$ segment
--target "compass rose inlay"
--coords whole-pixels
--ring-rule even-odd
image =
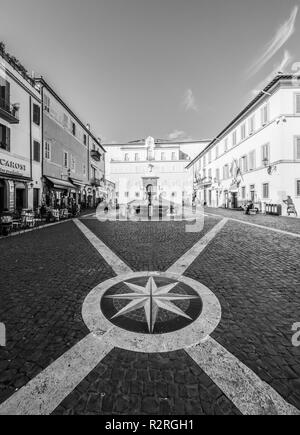
[[[168,312],[174,318],[181,318],[186,319],[189,323],[195,320],[174,302],[182,302],[187,301],[188,305],[192,301],[197,301],[199,303],[199,296],[195,294],[191,294],[176,292],[176,288],[180,283],[176,282],[161,286],[157,285],[154,277],[150,277],[145,286],[139,285],[134,283],[126,282],[122,283],[131,291],[127,293],[117,293],[103,296],[104,302],[110,300],[114,302],[129,302],[124,306],[118,307],[116,313],[108,317],[112,321],[117,319],[139,310],[143,310],[147,325],[148,333],[153,334],[159,317],[161,317],[162,312]]]

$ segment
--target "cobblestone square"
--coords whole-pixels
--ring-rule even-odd
[[[95,215],[0,241],[2,256],[1,268],[0,321],[6,326],[6,346],[0,348],[0,413],[23,414],[88,415],[182,415],[297,414],[300,409],[300,348],[293,345],[293,325],[300,321],[300,306],[299,297],[300,279],[299,264],[300,246],[298,221],[282,218],[251,218],[238,213],[208,209],[202,233],[186,234],[184,222],[145,223],[123,222],[99,222]],[[149,315],[157,322],[171,322],[171,329],[148,335],[146,326],[135,333],[133,325],[137,322],[147,322],[147,298],[154,304],[154,293],[158,304],[158,314],[150,308]],[[100,302],[106,287],[111,289],[108,295],[119,294],[124,299],[113,303],[112,314],[127,310],[117,323],[101,314]],[[203,302],[202,313],[173,331],[176,317],[192,315],[191,300],[198,292]],[[128,308],[129,298],[136,299],[140,291],[142,304]]]

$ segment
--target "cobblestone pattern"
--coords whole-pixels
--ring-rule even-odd
[[[292,325],[296,322],[300,322],[300,270],[299,266],[300,250],[300,241],[294,238],[254,228],[230,221],[212,243],[188,270],[186,275],[200,281],[211,289],[219,299],[222,307],[222,319],[219,326],[212,335],[215,339],[250,368],[263,380],[269,384],[289,402],[300,409],[300,348],[292,347]]]
[[[0,322],[5,323],[7,332],[7,347],[0,349],[0,403],[9,397],[15,390],[20,388],[85,336],[89,332],[82,321],[81,310],[84,299],[91,289],[104,280],[115,275],[71,221],[64,224],[0,241],[1,256],[0,311]]]
[[[225,415],[239,414],[239,412],[212,381],[201,370],[184,351],[165,354],[140,354],[118,349],[114,349],[54,412],[55,415],[173,415]]]
[[[100,238],[105,243],[126,263],[135,271],[165,271],[197,242],[201,238],[217,224],[219,218],[206,218],[203,232],[193,233],[185,233],[185,224],[182,222],[154,222],[150,223],[138,222],[117,222],[101,223],[96,220],[83,220],[84,224]]]
[[[208,213],[218,214],[222,217],[224,217],[236,219],[251,223],[289,232],[300,234],[300,218],[295,218],[278,216],[264,215],[256,215],[252,216],[248,215],[245,215],[243,211],[234,211],[226,209],[221,209],[207,208],[204,210]]]

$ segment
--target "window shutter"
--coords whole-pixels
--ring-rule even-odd
[[[296,140],[296,144],[295,157],[296,160],[300,160],[300,138],[299,136]]]
[[[9,151],[10,151],[10,143],[11,133],[9,128],[6,128],[6,150]]]
[[[300,94],[297,94],[296,97],[296,114],[300,114]]]

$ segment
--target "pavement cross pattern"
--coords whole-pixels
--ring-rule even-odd
[[[300,410],[299,380],[300,351],[291,344],[291,325],[299,320],[299,273],[297,265],[300,247],[299,239],[262,229],[246,226],[242,223],[229,221],[190,264],[184,275],[204,284],[214,292],[220,301],[222,309],[222,317],[219,325],[212,334],[212,343],[221,345],[284,399]],[[63,225],[42,230],[36,237],[33,233],[0,242],[7,253],[4,262],[6,269],[6,283],[0,294],[0,321],[9,326],[8,346],[0,351],[0,404],[86,336],[88,332],[80,316],[81,305],[86,296],[97,284],[113,277],[115,273],[72,223]],[[53,414],[213,414],[237,414],[241,412],[234,404],[234,393],[224,393],[214,381],[214,373],[209,377],[187,352],[182,350],[160,354],[143,354],[115,348],[80,381],[55,410]],[[186,234],[182,223],[100,223],[94,219],[83,220],[84,224],[133,270],[166,271],[214,228],[222,217],[253,221],[249,217],[212,210],[207,210],[221,217],[207,217],[202,233]],[[300,234],[300,221],[276,218],[277,225],[267,219],[256,224]],[[8,278],[12,273],[11,257],[15,260],[12,284]]]

